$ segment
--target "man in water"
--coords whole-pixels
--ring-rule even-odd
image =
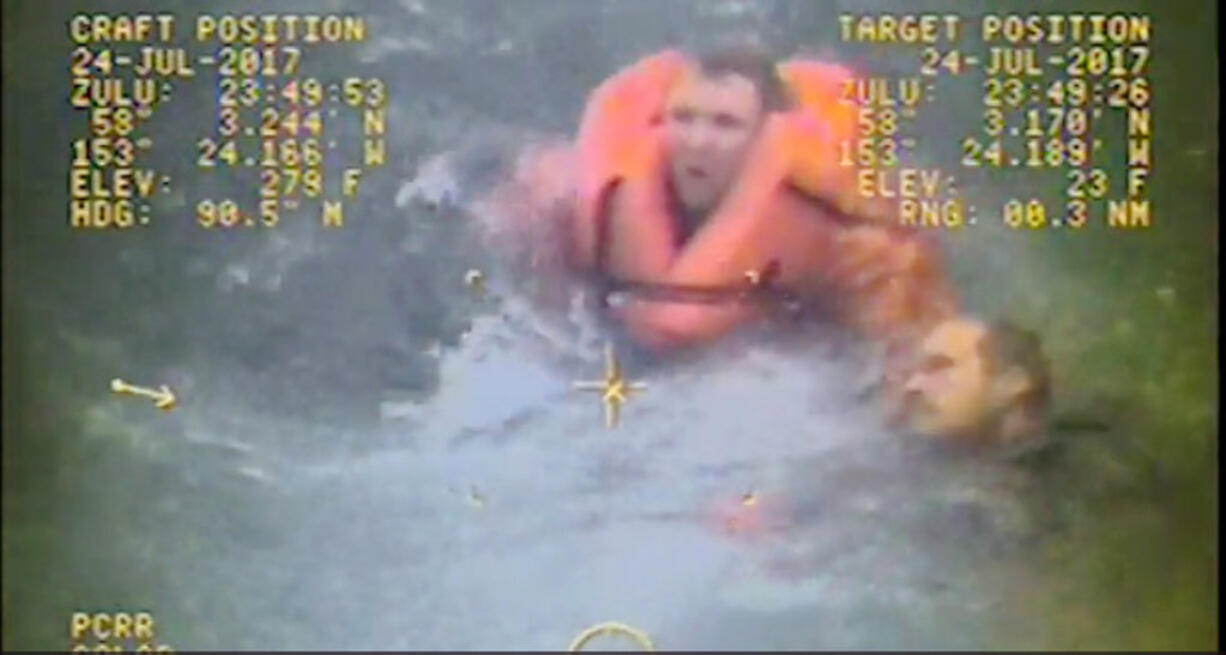
[[[1035,335],[1004,322],[988,325],[967,316],[940,322],[915,345],[908,363],[886,374],[884,393],[895,422],[917,433],[967,445],[981,445],[1013,450],[1023,450],[1040,443],[1047,432],[1051,395],[1049,367]]]
[[[548,150],[519,183],[556,199],[558,182],[574,172],[561,169],[607,167],[588,206],[582,198],[562,223],[579,246],[569,259],[575,268],[599,279],[607,291],[623,291],[630,298],[611,311],[639,343],[657,350],[671,350],[708,341],[764,314],[753,303],[742,302],[757,291],[783,292],[824,309],[832,319],[880,345],[888,354],[883,394],[901,423],[920,433],[967,441],[1017,444],[1042,431],[1049,392],[1046,364],[1035,341],[1007,325],[989,326],[962,314],[937,249],[916,231],[890,220],[889,207],[859,202],[846,170],[819,175],[803,189],[788,177],[791,160],[772,158],[769,151],[787,148],[789,137],[780,124],[805,88],[783,84],[774,62],[752,50],[725,50],[695,59],[663,57],[614,78],[595,93],[574,151]],[[774,278],[746,290],[737,273],[744,264],[770,262]],[[652,109],[648,96],[661,88],[661,109],[640,125],[635,102]],[[760,173],[781,161],[782,180]],[[823,114],[840,111],[832,105],[815,105]],[[834,137],[847,136],[845,121]],[[757,294],[768,304],[772,293]]]

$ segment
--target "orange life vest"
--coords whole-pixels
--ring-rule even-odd
[[[709,221],[679,255],[682,261],[710,262],[726,260],[752,269],[767,263],[752,260],[774,236],[794,236],[778,216],[780,191],[787,186],[845,209],[855,206],[854,169],[838,164],[840,141],[855,139],[857,107],[841,99],[844,83],[850,79],[850,72],[838,66],[814,61],[792,61],[779,65],[778,72],[796,100],[796,108],[770,117],[739,178]],[[572,233],[572,255],[582,268],[596,265],[606,193],[614,184],[624,184],[631,199],[637,234],[644,243],[663,248],[676,242],[665,189],[665,161],[660,130],[667,92],[691,64],[679,52],[668,51],[648,57],[611,77],[593,92],[582,120],[576,144],[580,172],[578,220]],[[745,271],[731,271],[729,280],[701,280],[703,264],[695,264],[696,284],[737,281]]]

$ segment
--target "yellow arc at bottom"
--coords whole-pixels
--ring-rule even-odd
[[[571,652],[579,652],[592,639],[601,635],[616,635],[629,636],[645,651],[656,651],[655,646],[647,634],[636,628],[620,622],[611,621],[594,625],[581,632],[571,643],[568,649]]]

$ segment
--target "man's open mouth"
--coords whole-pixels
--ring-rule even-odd
[[[698,166],[689,166],[684,169],[686,174],[691,177],[699,179],[705,179],[708,175],[707,171],[703,168]]]
[[[933,408],[930,402],[923,396],[916,393],[905,395],[899,409],[900,413],[910,420],[932,412]]]

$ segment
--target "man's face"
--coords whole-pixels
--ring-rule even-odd
[[[903,381],[903,419],[914,431],[931,436],[964,436],[982,427],[994,408],[991,377],[981,347],[987,335],[986,327],[976,321],[961,319],[940,323],[919,345],[915,366]]]
[[[743,76],[732,74],[710,76],[694,73],[685,77],[672,91],[667,102],[664,127],[666,142],[670,156],[670,171],[674,188],[683,206],[692,211],[706,211],[714,208],[724,193],[737,177],[748,149],[753,143],[764,114],[759,94],[753,82]]]

